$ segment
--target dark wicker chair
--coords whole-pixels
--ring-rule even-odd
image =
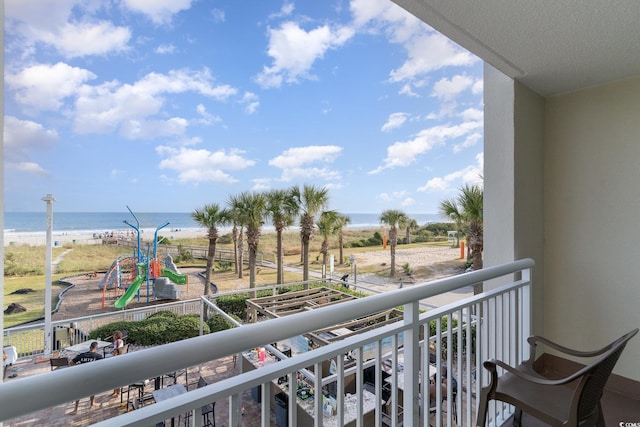
[[[513,405],[516,409],[513,421],[514,426],[520,426],[523,411],[553,426],[577,426],[584,427],[605,425],[600,401],[605,385],[627,342],[639,332],[636,328],[598,351],[578,351],[566,348],[541,337],[531,336],[528,341],[531,346],[531,358],[515,368],[497,360],[484,361],[484,366],[490,373],[490,384],[482,389],[476,425],[485,426],[489,400],[497,400]],[[535,358],[535,350],[538,342],[571,356],[580,357],[598,357],[594,361],[566,378],[552,380],[542,376],[534,371],[532,365]],[[498,376],[497,367],[506,370],[502,376]]]

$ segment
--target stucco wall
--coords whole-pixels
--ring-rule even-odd
[[[544,202],[545,234],[544,327],[545,335],[569,346],[598,347],[640,324],[640,77],[557,97],[547,99],[545,117],[545,197]],[[627,348],[614,372],[640,381],[640,338],[636,337]]]
[[[484,76],[485,92],[485,127],[484,222],[484,264],[489,266],[524,258],[532,258],[536,263],[533,273],[533,333],[543,334],[544,318],[544,245],[543,176],[544,98],[506,76],[489,65],[485,65]],[[486,290],[500,285],[501,281],[492,281],[484,284]]]

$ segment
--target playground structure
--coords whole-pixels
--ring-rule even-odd
[[[145,256],[140,248],[141,244],[139,223],[138,219],[127,205],[128,210],[136,220],[135,226],[126,221],[122,221],[137,232],[137,245],[135,256],[119,257],[115,260],[98,285],[103,292],[102,299],[102,309],[105,305],[106,291],[110,288],[117,293],[121,288],[126,290],[114,303],[115,307],[121,309],[130,303],[136,295],[140,302],[140,288],[144,282],[147,287],[146,297],[148,303],[153,290],[154,299],[180,299],[180,291],[175,285],[187,285],[188,291],[188,275],[180,274],[171,256],[167,253],[163,261],[159,261],[157,251],[158,231],[167,226],[169,222],[157,227],[154,234],[153,249],[153,255],[150,254],[150,244],[147,245],[147,252]]]

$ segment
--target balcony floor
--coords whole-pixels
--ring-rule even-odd
[[[616,427],[623,423],[637,423],[640,419],[640,401],[630,398],[614,392],[605,391],[601,401],[606,425]],[[545,427],[549,425],[525,413],[522,419],[522,427]],[[512,426],[511,421],[508,421],[504,426]]]
[[[79,409],[76,415],[69,414],[74,408],[74,402],[50,408],[4,422],[4,426],[15,427],[24,427],[36,425],[61,426],[84,426],[115,417],[124,413],[127,408],[120,405],[120,398],[110,398],[110,391],[96,395],[96,403],[101,404],[99,408],[89,408],[89,398],[80,399]],[[188,374],[189,390],[195,389],[199,376],[203,376],[209,382],[225,379],[236,374],[237,370],[233,362],[233,356],[211,362],[203,366],[190,368]],[[41,363],[35,363],[32,359],[20,361],[9,368],[5,382],[17,380],[24,377],[49,372],[50,366],[49,362]],[[242,405],[244,412],[240,422],[240,426],[254,427],[260,425],[261,421],[260,405],[253,401],[250,390],[242,394]],[[228,425],[228,404],[227,400],[216,402],[216,425]],[[7,378],[14,373],[19,375],[13,379]],[[275,416],[272,411],[272,425],[275,425]]]

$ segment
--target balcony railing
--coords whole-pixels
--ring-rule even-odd
[[[238,425],[241,414],[241,393],[259,386],[261,393],[262,426],[270,425],[271,410],[285,411],[289,425],[343,425],[352,421],[354,425],[436,425],[471,425],[475,423],[476,401],[480,387],[486,380],[480,361],[495,357],[515,364],[527,358],[526,337],[530,335],[531,314],[530,295],[532,260],[527,259],[368,297],[139,351],[95,364],[81,365],[71,370],[55,371],[0,385],[0,422],[94,394],[235,354],[250,369],[238,375],[102,422],[97,425],[147,426],[190,411],[192,425],[201,425],[200,408],[208,403],[229,399],[228,426]],[[349,337],[289,358],[273,347],[271,353],[280,361],[253,368],[254,357],[250,350],[354,320],[402,306],[404,311],[402,320]],[[420,312],[420,300],[497,278],[509,284],[438,309]],[[293,391],[303,384],[315,390],[315,398],[302,401]],[[509,407],[496,407],[490,421],[499,423],[509,414]],[[335,410],[328,408],[334,400],[321,398],[323,390],[335,396]],[[280,384],[285,376],[287,386]]]

